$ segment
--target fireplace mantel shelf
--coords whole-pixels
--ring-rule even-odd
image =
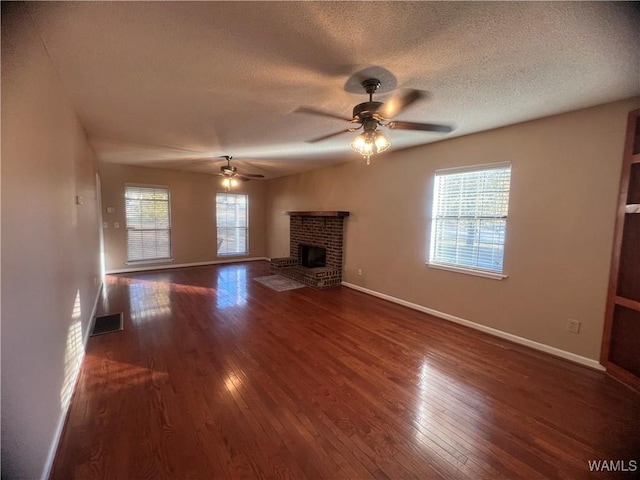
[[[345,217],[349,216],[350,212],[348,211],[287,211],[286,214],[292,216],[304,216],[325,217]]]

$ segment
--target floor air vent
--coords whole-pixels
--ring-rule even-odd
[[[90,336],[94,336],[109,333],[123,330],[123,313],[115,313],[96,317],[93,328],[91,332]]]

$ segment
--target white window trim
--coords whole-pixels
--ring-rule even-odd
[[[174,262],[174,258],[170,257],[171,258],[146,259],[148,260],[131,260],[124,262],[126,265],[147,264],[171,263]]]
[[[170,191],[170,186],[168,185],[156,184],[134,183],[130,182],[125,182],[124,185],[125,187],[131,186],[129,187],[134,187],[155,188],[159,188],[166,189]],[[124,193],[126,193],[126,187],[125,189]]]
[[[168,194],[169,216],[169,251],[170,257],[161,257],[150,259],[131,260],[127,259],[124,263],[125,265],[148,264],[171,263],[174,261],[173,255],[173,240],[172,235],[173,231],[172,222],[171,195],[171,190],[169,185],[149,184],[124,182],[123,196],[125,203],[124,209],[126,210],[126,195],[127,187],[158,188],[167,190]],[[126,213],[125,214],[125,231],[129,230],[126,226]],[[127,258],[128,256],[128,250],[127,252]]]
[[[504,168],[508,167],[512,167],[512,163],[508,161],[504,162],[499,162],[483,164],[478,164],[467,166],[463,166],[448,168],[439,169],[435,171],[435,174],[442,173],[447,173],[451,174],[458,173],[465,173],[469,172],[487,170]]]
[[[487,271],[479,269],[473,269],[457,266],[439,263],[430,262],[426,262],[426,265],[431,268],[448,271],[465,274],[487,278],[497,280],[501,280],[509,277],[507,274]]]
[[[460,266],[437,262],[431,262],[428,258],[425,263],[427,267],[435,269],[475,276],[496,280],[502,280],[509,277],[504,271],[504,267],[502,272],[489,271],[478,268],[468,268]],[[486,164],[480,164],[448,168],[444,169],[439,169],[434,172],[434,177],[440,173],[447,173],[451,174],[458,173],[464,173],[483,170],[499,169],[508,167],[512,170],[512,163],[508,161],[506,162],[498,162]],[[429,218],[430,229],[429,234],[430,241],[429,250],[432,248],[434,225],[434,217],[430,213]],[[432,200],[435,202],[435,193]]]
[[[247,217],[246,236],[246,251],[243,253],[218,253],[218,249],[216,246],[216,256],[228,258],[233,257],[245,257],[251,254],[250,250],[249,223],[249,193],[242,191],[222,191],[218,190],[216,194],[214,201],[216,205],[216,243],[218,239],[217,236],[218,229],[217,220],[217,198],[218,194],[228,194],[243,195],[247,197]]]

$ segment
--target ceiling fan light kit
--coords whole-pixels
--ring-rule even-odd
[[[234,178],[225,178],[222,180],[222,184],[225,189],[225,191],[229,191],[232,188],[237,186],[238,184],[237,180]]]
[[[370,78],[363,81],[361,85],[369,96],[369,101],[358,104],[353,109],[352,118],[348,119],[336,114],[308,107],[300,107],[296,109],[296,113],[304,113],[344,120],[359,126],[309,140],[312,143],[328,139],[343,133],[352,132],[363,128],[363,133],[359,134],[350,144],[351,148],[365,158],[368,166],[372,155],[386,151],[391,145],[390,141],[377,130],[378,126],[394,129],[448,133],[452,131],[452,127],[445,125],[397,121],[389,121],[399,114],[410,105],[419,99],[424,97],[424,93],[418,90],[412,89],[406,90],[394,96],[387,103],[373,101],[373,95],[381,85],[380,81],[374,78]]]
[[[366,132],[359,135],[353,140],[350,147],[365,158],[368,166],[370,163],[370,157],[375,153],[381,153],[387,150],[391,145],[388,139],[380,133],[375,131]]]

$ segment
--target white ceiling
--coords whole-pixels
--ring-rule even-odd
[[[366,100],[365,94],[353,93],[353,75],[370,67],[384,68],[394,76],[384,78],[401,87],[428,90],[431,98],[414,103],[396,119],[454,125],[457,129],[451,134],[398,131],[385,131],[395,150],[634,96],[640,94],[640,15],[634,3],[472,2],[42,2],[28,7],[59,75],[101,161],[216,173],[222,161],[196,161],[233,154],[242,173],[263,173],[268,179],[359,157],[349,147],[353,132],[310,145],[305,140],[347,128],[340,120],[293,113],[299,105],[311,106],[349,117],[354,105]],[[381,90],[394,86],[386,81]]]

